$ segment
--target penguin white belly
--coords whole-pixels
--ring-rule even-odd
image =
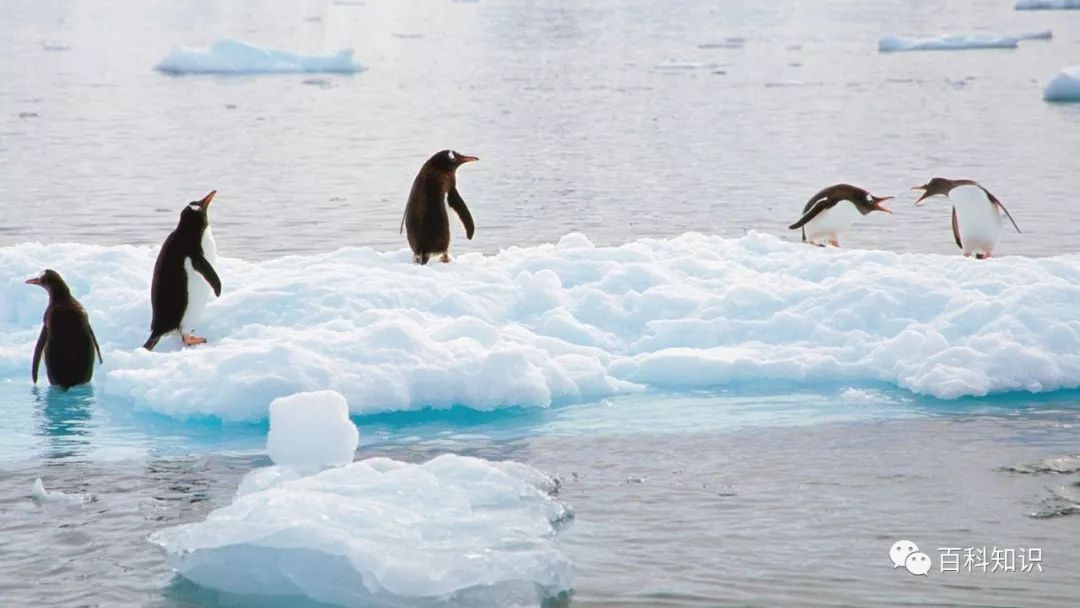
[[[193,268],[190,258],[185,258],[184,265],[187,276],[187,282],[188,304],[181,321],[181,331],[185,334],[191,334],[198,323],[207,304],[213,297],[213,289],[203,276]],[[216,244],[208,226],[203,234],[202,243],[203,255],[212,266],[216,264],[217,256]]]
[[[823,211],[808,222],[805,226],[807,240],[812,243],[819,244],[829,240],[838,240],[838,235],[852,226],[862,215],[852,202],[845,200],[839,202],[831,208]]]
[[[991,254],[1003,236],[1004,228],[1002,214],[979,186],[960,186],[950,192],[949,197],[956,211],[958,235],[965,255],[976,254]]]

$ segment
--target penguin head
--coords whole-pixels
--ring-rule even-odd
[[[31,278],[25,281],[26,284],[39,286],[43,288],[53,297],[70,295],[70,290],[60,275],[54,270],[50,269],[46,269],[37,277]]]
[[[916,200],[915,205],[922,205],[925,200],[934,196],[946,196],[956,185],[954,181],[944,178],[936,177],[929,180],[925,185],[913,187],[912,190],[924,190],[923,194]]]
[[[855,201],[856,206],[863,215],[876,211],[892,214],[892,211],[883,205],[883,203],[895,197],[889,196],[880,197],[864,191],[862,195],[858,197]]]
[[[201,200],[188,203],[182,211],[179,226],[189,228],[196,229],[201,232],[209,224],[208,215],[208,210],[211,202],[216,194],[216,190],[209,193]]]
[[[478,161],[478,157],[465,155],[449,149],[435,153],[425,164],[432,169],[449,172],[455,172],[458,167],[466,163]]]

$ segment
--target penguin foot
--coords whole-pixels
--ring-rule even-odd
[[[413,263],[420,265],[426,265],[431,254],[425,253],[421,254],[414,254],[413,259]]]
[[[829,244],[835,247],[839,248],[841,246],[840,245],[837,239],[833,239],[829,241]]]
[[[440,261],[443,263],[449,263],[453,261],[453,259],[448,252],[444,252],[440,257]]]
[[[188,334],[181,334],[182,342],[185,346],[191,346],[203,344],[207,343],[207,340],[204,338]]]

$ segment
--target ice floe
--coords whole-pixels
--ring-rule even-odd
[[[421,464],[409,464],[382,458],[369,459],[304,477],[260,469],[248,475],[261,478],[260,484],[246,479],[233,503],[212,512],[205,521],[161,530],[149,538],[165,550],[169,564],[186,578],[201,585],[230,593],[311,597],[315,600],[341,606],[535,606],[570,589],[574,568],[555,543],[556,527],[569,516],[569,510],[534,481],[547,477],[522,464],[502,465],[475,458],[445,455]]]
[[[353,57],[353,50],[345,49],[329,55],[305,55],[264,47],[229,39],[220,39],[207,49],[177,46],[156,66],[157,70],[172,74],[251,74],[274,73],[355,73],[364,69]]]
[[[879,52],[893,52],[939,50],[960,50],[979,49],[1016,48],[1022,40],[1047,40],[1052,38],[1052,31],[1041,31],[1032,33],[1016,35],[971,34],[965,35],[950,35],[933,38],[910,38],[890,35],[881,37],[878,44]]]
[[[1054,79],[1052,79],[1048,84],[1044,91],[1044,100],[1054,102],[1080,102],[1080,65],[1063,69]]]
[[[348,404],[340,392],[324,391],[301,393],[276,399],[269,404],[270,427],[267,442],[267,453],[276,465],[310,466],[317,465],[340,465],[352,462],[359,439],[358,430],[349,418]]]
[[[21,244],[0,249],[0,378],[29,383],[30,358],[46,302],[42,291],[29,289],[22,281],[48,267],[58,269],[89,313],[106,361],[93,380],[97,394],[175,417],[207,415],[229,420],[265,420],[271,400],[297,393],[331,389],[345,396],[354,415],[461,406],[481,410],[584,402],[644,389],[689,390],[735,384],[885,382],[939,399],[1080,387],[1080,255],[1044,258],[1002,257],[980,262],[957,255],[905,254],[864,250],[821,250],[753,232],[736,240],[696,234],[595,248],[582,234],[568,235],[555,244],[509,249],[495,255],[465,254],[449,265],[412,266],[407,251],[382,252],[360,247],[252,263],[232,258],[218,259],[223,295],[209,305],[198,332],[211,342],[194,348],[150,352],[141,349],[150,322],[149,285],[155,251],[149,247]]]
[[[41,505],[47,503],[74,504],[81,504],[92,501],[92,496],[81,494],[70,494],[58,491],[47,491],[41,478],[36,478],[31,489],[31,497],[37,504]]]
[[[1055,10],[1080,9],[1080,0],[1018,0],[1015,6],[1015,10]]]

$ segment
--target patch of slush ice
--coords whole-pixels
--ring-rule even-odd
[[[216,266],[224,284],[221,298],[210,303],[197,332],[211,340],[207,345],[170,352],[141,350],[150,321],[149,284],[156,252],[151,248],[25,244],[0,248],[0,378],[29,383],[30,358],[47,298],[22,282],[47,267],[58,269],[87,310],[104,352],[105,365],[95,373],[94,390],[173,417],[209,415],[229,420],[264,420],[273,398],[329,388],[345,396],[354,415],[463,405],[478,410],[585,402],[645,389],[684,391],[741,383],[888,383],[928,396],[952,398],[1018,391],[1040,392],[1080,387],[1080,255],[1043,258],[1002,257],[982,262],[955,256],[812,248],[753,232],[736,240],[691,233],[670,239],[647,239],[611,247],[595,247],[581,234],[565,236],[558,244],[509,249],[497,255],[464,254],[451,264],[412,265],[407,250],[384,253],[361,247],[252,263],[221,257]]]
[[[49,492],[45,488],[41,478],[36,478],[31,489],[31,498],[40,505],[46,503],[76,504],[80,504],[91,501],[91,497],[83,494],[69,494],[58,491]]]
[[[881,37],[878,44],[879,52],[892,52],[938,50],[960,50],[979,49],[1016,48],[1022,40],[1048,40],[1052,38],[1052,32],[1047,30],[1033,33],[1008,36],[985,34],[951,35],[924,39],[895,36],[890,35]]]
[[[353,59],[353,49],[344,49],[329,55],[305,55],[264,47],[229,39],[222,39],[215,42],[210,48],[204,49],[181,46],[176,47],[154,68],[162,72],[173,74],[251,74],[274,73],[355,73],[365,69]]]
[[[512,466],[446,454],[419,465],[378,458],[362,461],[309,476],[267,475],[261,469],[248,475],[263,476],[260,483],[243,482],[234,503],[212,512],[205,521],[156,531],[149,539],[164,549],[171,567],[196,584],[231,593],[292,596],[305,595],[317,601],[346,606],[481,606],[540,605],[542,600],[570,589],[574,567],[555,545],[555,528],[570,512],[533,481],[544,476],[523,465]]]
[[[1080,102],[1080,65],[1063,69],[1053,80],[1051,80],[1048,84],[1044,92],[1044,100],[1052,102]]]
[[[267,439],[267,454],[276,465],[306,466],[330,466],[346,464],[352,461],[359,442],[359,434],[357,428],[349,418],[349,409],[345,398],[339,393],[329,390],[301,393],[273,400],[269,407],[270,428]]]
[[[1015,10],[1055,10],[1080,9],[1080,0],[1018,0],[1015,6]]]

